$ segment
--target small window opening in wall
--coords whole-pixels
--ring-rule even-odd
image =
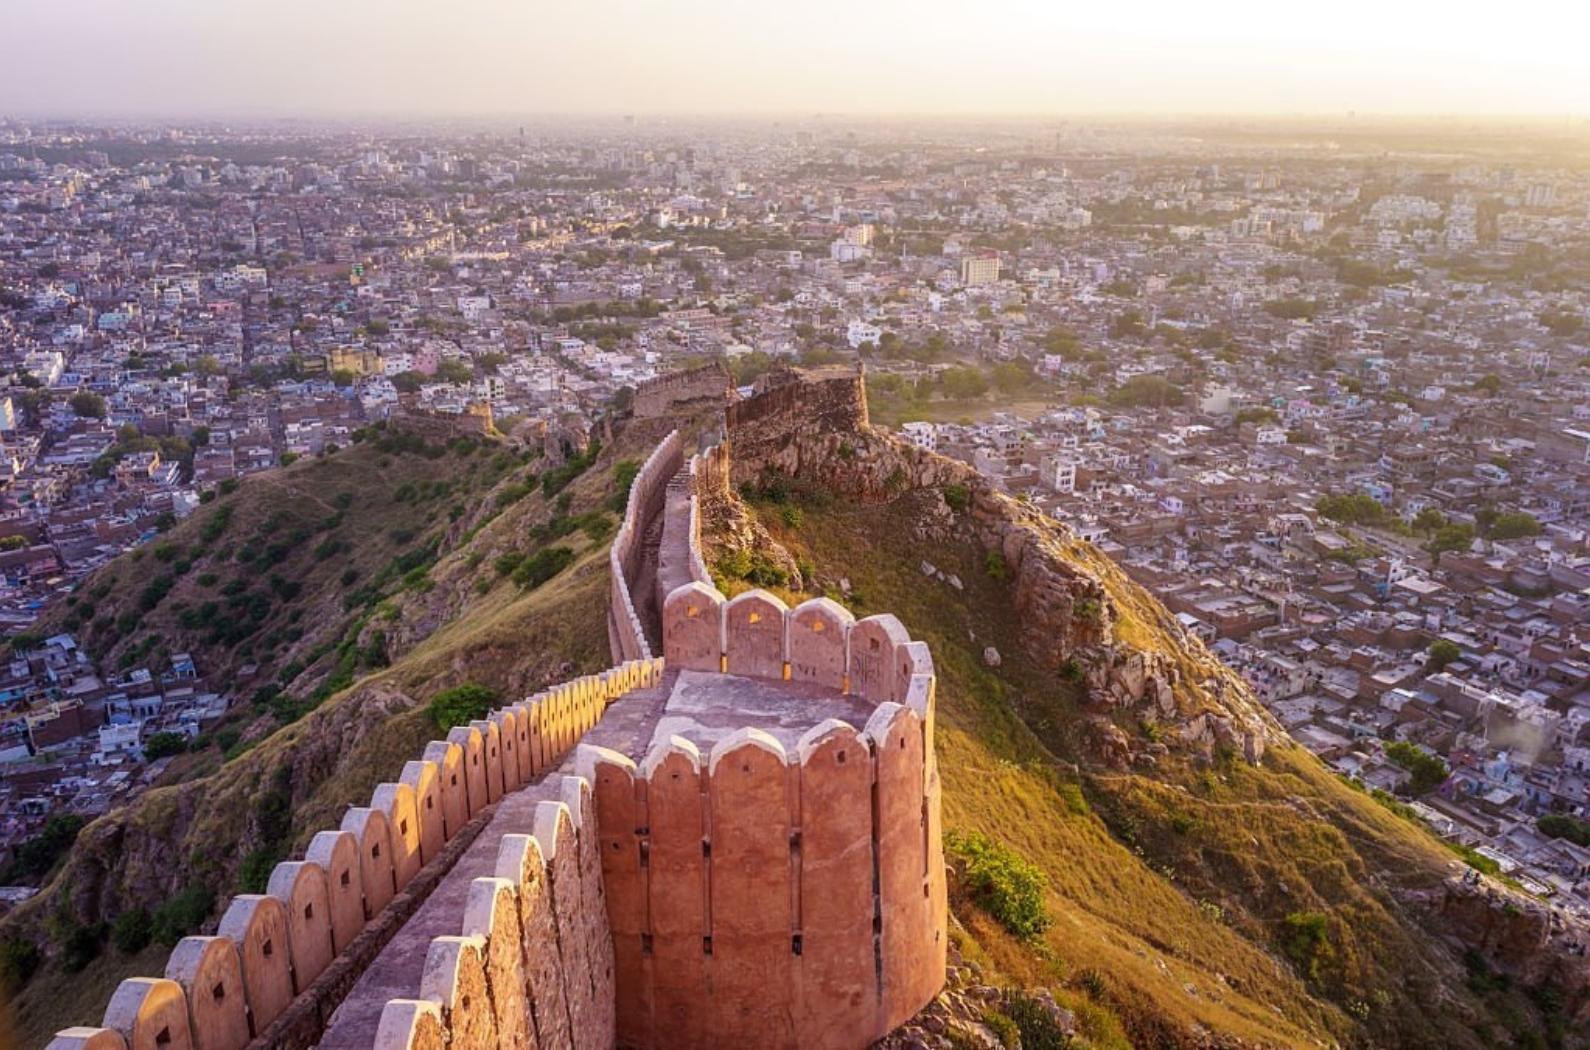
[[[703,939],[703,954],[709,956],[713,955],[712,937],[706,935]]]
[[[433,799],[428,796],[425,800],[425,805],[428,810],[433,808]]]
[[[451,776],[450,786],[456,787],[458,783],[457,775],[454,772]]]
[[[372,858],[379,858],[380,854],[380,847],[379,843],[374,843],[371,848],[371,854]]]
[[[340,879],[340,884],[344,887],[350,886],[350,871],[345,869],[341,874]]]
[[[802,934],[792,934],[791,946],[792,954],[799,957],[802,953]]]
[[[305,920],[312,920],[314,916],[313,903],[307,903],[304,908],[304,916]]]
[[[643,955],[651,955],[653,952],[653,935],[644,933],[641,936],[641,949]]]
[[[877,652],[881,650],[881,643],[879,639],[875,638],[870,638],[869,643],[870,651]]]
[[[846,751],[841,750],[836,753],[836,764],[845,764],[846,760]]]
[[[161,1029],[155,1038],[155,1043],[162,1046],[172,1044],[172,1039],[169,1027]]]
[[[262,945],[261,951],[263,956],[267,958],[271,957],[273,953],[273,944],[271,940],[267,939]]]
[[[224,983],[216,983],[212,989],[212,996],[215,1002],[220,1002],[224,1001],[226,994]]]
[[[408,823],[406,819],[399,822],[399,828],[400,834],[406,834],[408,829]]]
[[[703,839],[702,846],[703,857],[710,858],[711,854],[711,842]]]
[[[470,1008],[471,1000],[470,996],[465,995],[460,998],[460,1010],[466,1014]]]

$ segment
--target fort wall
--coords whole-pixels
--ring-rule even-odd
[[[652,655],[632,591],[640,571],[645,529],[661,512],[669,481],[684,465],[682,442],[677,430],[668,434],[646,460],[632,482],[624,516],[610,548],[609,640],[615,662],[650,659]]]
[[[658,418],[672,414],[685,406],[699,404],[703,407],[721,407],[729,402],[733,391],[733,379],[726,366],[719,360],[695,368],[670,373],[644,381],[636,386],[632,406],[633,413],[637,419]]]
[[[552,772],[615,698],[658,682],[663,662],[650,659],[623,663],[608,671],[559,684],[426,745],[422,758],[405,764],[400,780],[376,786],[368,806],[350,807],[338,828],[315,835],[302,858],[277,864],[263,894],[238,894],[225,909],[215,936],[185,937],[171,952],[163,978],[128,978],[116,990],[99,1026],[67,1029],[49,1045],[57,1050],[81,1046],[224,1050],[313,1046],[333,1010],[363,970],[443,877],[483,826],[496,799]],[[570,887],[563,891],[572,922],[582,923],[584,969],[591,1031],[600,1040],[613,999],[610,987],[598,983],[592,967],[609,966],[598,862],[594,849],[582,861],[575,853],[577,828],[591,823],[589,795],[564,787],[567,827],[554,824],[543,847],[549,859],[564,847]],[[489,952],[489,939],[514,926],[484,906],[480,945],[452,948],[454,984],[503,956]],[[423,1040],[452,1015],[417,1008],[406,1023]],[[535,872],[521,871],[513,885],[521,896],[523,883]],[[581,1039],[580,1046],[610,1046]]]
[[[792,607],[758,589],[727,599],[706,580],[694,579],[670,592],[662,607],[663,660],[671,668],[797,683],[857,697],[874,712],[863,728],[830,718],[803,734],[792,750],[759,729],[741,729],[717,741],[706,756],[680,736],[656,742],[640,762],[612,751],[582,745],[577,764],[594,789],[623,1045],[637,1047],[709,1045],[730,1033],[750,1046],[852,1048],[881,1038],[930,1002],[943,984],[947,931],[947,893],[940,832],[940,785],[933,749],[935,678],[930,653],[890,614],[856,618],[829,598],[815,598]],[[692,478],[710,494],[728,478],[728,455],[715,448],[692,461]]]

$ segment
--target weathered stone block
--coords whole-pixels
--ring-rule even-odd
[[[296,991],[305,990],[335,957],[331,924],[331,905],[325,870],[320,865],[311,861],[279,863],[268,880],[267,892],[282,902],[288,916],[288,941]]]
[[[172,949],[164,974],[182,987],[188,1008],[191,1035],[197,1050],[241,1050],[250,1040],[249,1020],[240,959],[235,945],[228,937],[185,937]]]
[[[259,1035],[293,1000],[287,913],[281,902],[270,895],[239,895],[234,897],[221,919],[217,931],[219,936],[227,938],[236,946],[241,965],[244,992],[254,1033]]]

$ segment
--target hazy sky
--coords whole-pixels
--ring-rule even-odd
[[[1590,5],[1581,0],[1476,4],[1471,0],[944,0],[677,0],[667,3],[632,0],[6,0],[0,0],[0,113],[219,115],[646,113],[662,112],[1041,113],[1590,113]]]

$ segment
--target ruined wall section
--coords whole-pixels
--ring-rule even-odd
[[[636,386],[631,410],[637,419],[659,418],[676,413],[686,406],[717,407],[728,403],[733,394],[734,384],[728,368],[719,360],[695,368],[669,373],[644,381]]]
[[[558,685],[518,703],[506,705],[426,746],[421,757],[405,764],[397,780],[376,786],[368,805],[349,808],[339,827],[313,837],[302,858],[276,865],[264,894],[236,895],[222,914],[217,935],[184,938],[170,954],[163,978],[128,978],[115,991],[98,1028],[69,1028],[50,1044],[63,1050],[92,1037],[94,1045],[214,1050],[314,1046],[332,1012],[368,964],[447,873],[489,819],[492,803],[553,771],[614,699],[660,681],[663,662],[647,658]],[[585,927],[586,957],[605,964],[605,911],[600,898],[599,862],[593,852],[575,860],[566,899]],[[588,963],[585,974],[592,1017],[599,1026],[613,995]],[[548,857],[559,840],[574,843],[574,827],[589,822],[589,791],[583,797],[566,795],[574,824],[549,838]],[[411,1030],[429,1034],[437,1017],[422,1009],[410,1012]],[[467,972],[472,956],[464,947],[455,952],[458,973]]]
[[[683,446],[677,430],[669,433],[650,454],[632,482],[623,519],[610,547],[610,589],[608,615],[608,633],[613,658],[616,662],[650,659],[653,655],[637,610],[633,591],[640,572],[646,528],[662,511],[669,481],[684,465]]]

